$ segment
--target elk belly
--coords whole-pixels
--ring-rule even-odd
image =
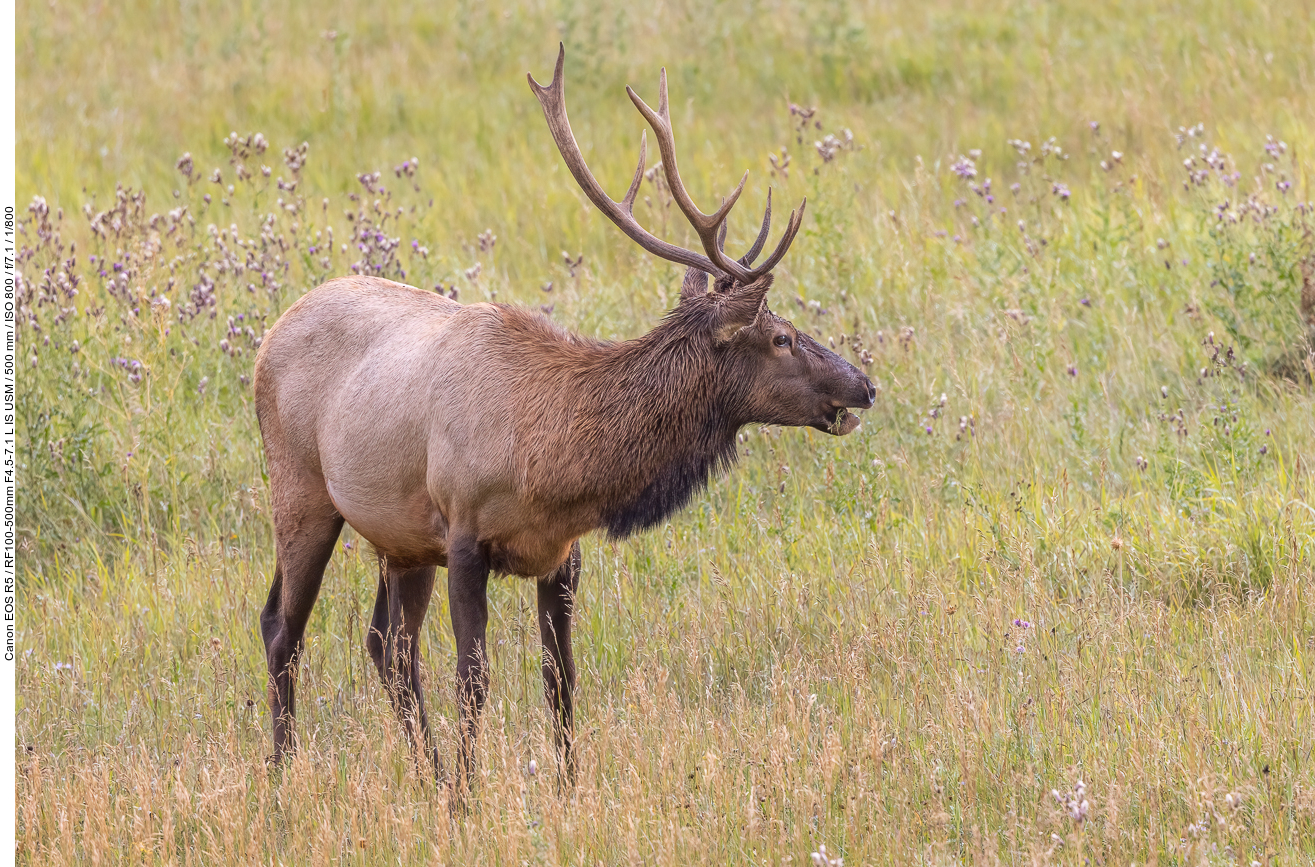
[[[556,570],[569,557],[575,538],[562,545],[555,542],[545,543],[541,540],[519,539],[510,544],[496,543],[489,544],[489,555],[492,568],[499,573],[531,578],[540,578]]]
[[[348,524],[380,553],[398,565],[446,565],[448,524],[442,511],[436,507],[423,487],[408,494],[384,498],[372,498],[366,490],[326,480],[326,487],[335,506]]]
[[[587,519],[577,514],[578,510],[567,507],[551,512],[527,507],[519,497],[511,494],[504,497],[488,497],[470,523],[475,526],[478,539],[486,546],[493,570],[505,574],[533,578],[541,577],[553,571],[566,560],[575,541],[591,527]]]

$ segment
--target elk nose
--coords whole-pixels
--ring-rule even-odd
[[[875,401],[876,391],[875,386],[871,380],[865,376],[864,380],[866,391],[866,402],[863,407],[865,409],[872,407]]]

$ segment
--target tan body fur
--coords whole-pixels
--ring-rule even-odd
[[[400,565],[447,565],[447,530],[454,524],[489,545],[506,572],[537,578],[564,561],[573,540],[591,528],[588,508],[563,511],[560,503],[533,501],[533,459],[517,459],[518,416],[533,409],[545,388],[560,394],[570,371],[535,368],[535,348],[502,346],[507,352],[490,352],[511,319],[527,319],[532,313],[486,304],[463,306],[441,296],[374,277],[333,280],[301,299],[270,332],[260,350],[256,370],[257,411],[263,427],[279,427],[291,465],[278,471],[299,474],[307,486],[320,483],[341,516],[382,555]],[[556,332],[548,323],[534,322],[532,330]],[[298,356],[308,348],[316,355],[312,363]]]
[[[491,304],[462,305],[438,295],[375,277],[352,277],[332,281],[301,298],[266,336],[256,363],[257,412],[268,447],[271,475],[296,475],[298,496],[321,486],[337,512],[383,556],[396,565],[447,565],[447,538],[451,527],[480,542],[499,571],[529,577],[542,577],[565,560],[573,541],[602,524],[603,505],[638,494],[663,467],[662,459],[680,450],[679,409],[643,393],[648,382],[631,385],[621,406],[587,387],[601,380],[618,385],[611,369],[640,349],[640,341],[613,345],[575,337],[531,311]],[[622,441],[638,425],[645,435],[640,441]]]

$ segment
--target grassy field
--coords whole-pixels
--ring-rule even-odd
[[[169,4],[20,4],[18,24],[20,462],[19,861],[28,864],[816,864],[1298,864],[1315,862],[1315,407],[1311,385],[1314,318],[1315,15],[1303,0],[910,3],[620,2]],[[588,537],[577,631],[580,784],[559,792],[540,682],[533,586],[513,579],[491,584],[492,696],[480,744],[480,780],[471,815],[451,820],[446,793],[417,775],[362,641],[375,586],[374,557],[348,529],[311,620],[299,705],[304,751],[274,777],[258,622],[274,561],[250,381],[255,346],[283,309],[324,278],[363,270],[460,296],[530,305],[583,334],[622,340],[646,332],[677,299],[680,269],[647,257],[590,207],[560,162],[524,73],[549,78],[558,40],[565,42],[571,119],[595,174],[617,196],[629,180],[642,121],[623,93],[626,83],[652,101],[659,67],[667,67],[682,172],[705,209],[752,169],[730,245],[750,238],[769,183],[779,205],[808,196],[806,226],[777,272],[773,308],[865,367],[880,391],[859,432],[839,440],[806,430],[746,428],[738,467],[668,525],[620,545]],[[454,753],[453,647],[444,598],[430,612],[424,647],[428,693],[443,751]],[[661,189],[645,183],[639,219],[679,244],[694,241]]]

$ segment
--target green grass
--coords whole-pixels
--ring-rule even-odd
[[[19,11],[20,385],[19,859],[24,863],[808,863],[820,844],[847,863],[1284,864],[1315,861],[1315,525],[1311,367],[1315,289],[1311,170],[1315,20],[1303,2],[1171,3],[659,4],[525,2],[510,4],[308,4],[25,6]],[[730,243],[748,239],[769,182],[779,211],[807,195],[805,228],[777,272],[773,308],[865,367],[880,390],[859,431],[839,441],[810,431],[746,428],[739,466],[669,525],[622,544],[587,537],[578,630],[580,785],[560,794],[541,693],[532,586],[513,580],[491,586],[492,697],[481,741],[479,791],[470,817],[450,820],[446,794],[417,776],[361,640],[375,582],[373,558],[349,529],[312,617],[299,703],[305,749],[281,775],[268,775],[264,661],[256,624],[273,567],[272,533],[249,382],[256,340],[302,292],[354,265],[473,299],[551,306],[554,319],[589,336],[637,337],[677,300],[680,269],[647,257],[586,203],[555,152],[524,74],[549,77],[558,39],[565,43],[571,120],[593,170],[616,196],[631,175],[641,120],[623,93],[628,82],[650,101],[666,65],[683,173],[704,208],[752,169]],[[454,753],[453,650],[444,599],[436,599],[424,637],[428,694],[443,751]],[[687,247],[693,236],[648,183],[639,218]],[[824,162],[813,142],[848,129],[854,144]],[[231,131],[269,141],[263,154],[224,144]],[[1079,820],[1062,803],[1081,779],[1088,808]],[[294,171],[282,152],[305,142],[306,164]],[[819,109],[804,131],[789,103]],[[972,179],[952,170],[977,149]],[[374,241],[341,249],[364,226]],[[785,147],[789,177],[770,172]]]

